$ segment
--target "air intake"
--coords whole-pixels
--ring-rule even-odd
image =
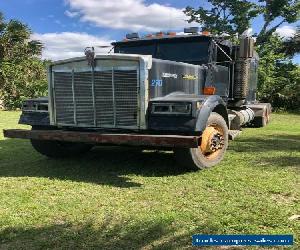
[[[248,92],[249,80],[250,60],[237,60],[235,64],[235,74],[234,93],[234,97],[238,99],[245,99],[247,95]]]

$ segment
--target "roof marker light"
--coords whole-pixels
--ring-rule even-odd
[[[197,34],[199,31],[199,27],[190,27],[188,28],[184,28],[184,33]]]
[[[164,33],[162,32],[157,32],[156,35],[158,37],[163,37],[164,35]]]
[[[203,30],[202,33],[202,35],[206,36],[210,36],[211,34],[212,33],[207,30]]]
[[[176,32],[168,32],[167,35],[170,36],[176,36]]]

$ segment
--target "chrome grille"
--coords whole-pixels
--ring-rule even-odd
[[[118,126],[129,126],[134,123],[137,119],[137,111],[138,101],[137,103],[138,90],[136,82],[137,82],[137,76],[136,71],[128,71],[114,70],[114,86],[115,102],[116,124]]]
[[[56,124],[68,126],[116,128],[137,128],[139,124],[138,107],[138,95],[139,91],[138,76],[138,69],[118,69],[112,68],[110,69],[93,71],[77,72],[72,71],[66,72],[53,72],[54,93],[53,95],[55,111]]]
[[[101,71],[95,72],[94,79],[95,85],[96,107],[97,126],[99,127],[103,127],[114,126],[114,103],[113,98],[112,79],[112,70],[109,70],[105,71]]]
[[[56,122],[59,124],[74,124],[74,106],[73,95],[72,78],[72,74],[67,72],[55,72],[54,77],[54,84],[55,102]]]
[[[77,125],[83,125],[90,126],[94,124],[94,108],[93,93],[91,81],[92,77],[92,72],[75,72],[73,73],[74,77],[74,93],[75,99],[74,97],[75,105],[75,112],[74,110],[75,117],[74,119]]]

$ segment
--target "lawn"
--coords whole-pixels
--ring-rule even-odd
[[[235,141],[231,142],[225,158],[221,164],[212,169],[195,172],[186,172],[176,165],[172,152],[140,151],[130,148],[96,148],[84,157],[65,160],[52,160],[36,153],[27,140],[4,139],[0,131],[0,249],[81,249],[85,248],[112,249],[191,249],[191,235],[198,233],[203,234],[293,234],[296,239],[294,249],[300,249],[300,219],[290,220],[291,216],[300,214],[300,116],[289,114],[273,114],[271,123],[267,128],[246,129]],[[26,127],[17,125],[19,112],[2,112],[0,114],[0,129]]]

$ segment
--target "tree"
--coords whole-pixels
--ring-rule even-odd
[[[264,4],[259,8],[261,9],[260,14],[263,14],[264,19],[264,23],[263,27],[259,33],[257,39],[257,43],[260,44],[267,42],[269,37],[275,32],[278,27],[284,23],[290,23],[288,24],[294,23],[299,20],[300,8],[300,4],[299,0],[259,0],[259,2]],[[276,24],[276,20],[278,20],[277,22]]]
[[[195,21],[203,25],[203,28],[208,30],[216,34],[220,34],[225,32],[231,35],[238,33],[240,34],[250,26],[250,20],[258,15],[258,9],[256,9],[256,5],[247,1],[239,0],[235,1],[227,0],[207,0],[212,6],[209,10],[202,7],[196,10],[195,8],[188,6],[185,11],[184,11],[186,15],[190,17],[189,22]]]
[[[233,35],[237,33],[240,34],[248,28],[249,28],[252,20],[262,14],[264,22],[261,29],[258,34],[257,40],[257,44],[262,44],[268,40],[280,25],[284,23],[294,23],[298,20],[300,11],[300,2],[297,0],[260,0],[256,3],[249,0],[207,0],[212,6],[208,9],[201,7],[197,9],[188,6],[184,12],[190,18],[189,22],[197,21],[207,29],[216,34],[226,33]]]
[[[20,108],[24,99],[31,98],[46,94],[47,88],[46,80],[45,63],[39,59],[43,46],[39,41],[31,40],[30,37],[32,33],[30,29],[24,24],[16,20],[5,21],[2,14],[0,12],[0,100],[2,100],[4,107],[9,109]]]
[[[288,55],[284,53],[284,45],[281,39],[278,35],[273,35],[265,45],[258,48],[258,51],[261,57],[259,64],[259,76],[258,97],[261,101],[270,102],[274,108],[289,109],[300,109],[300,66],[296,64],[293,64]]]
[[[291,38],[285,41],[284,42],[284,46],[281,51],[282,52],[291,57],[298,53],[300,53],[300,26],[298,26],[296,32],[296,34]]]

